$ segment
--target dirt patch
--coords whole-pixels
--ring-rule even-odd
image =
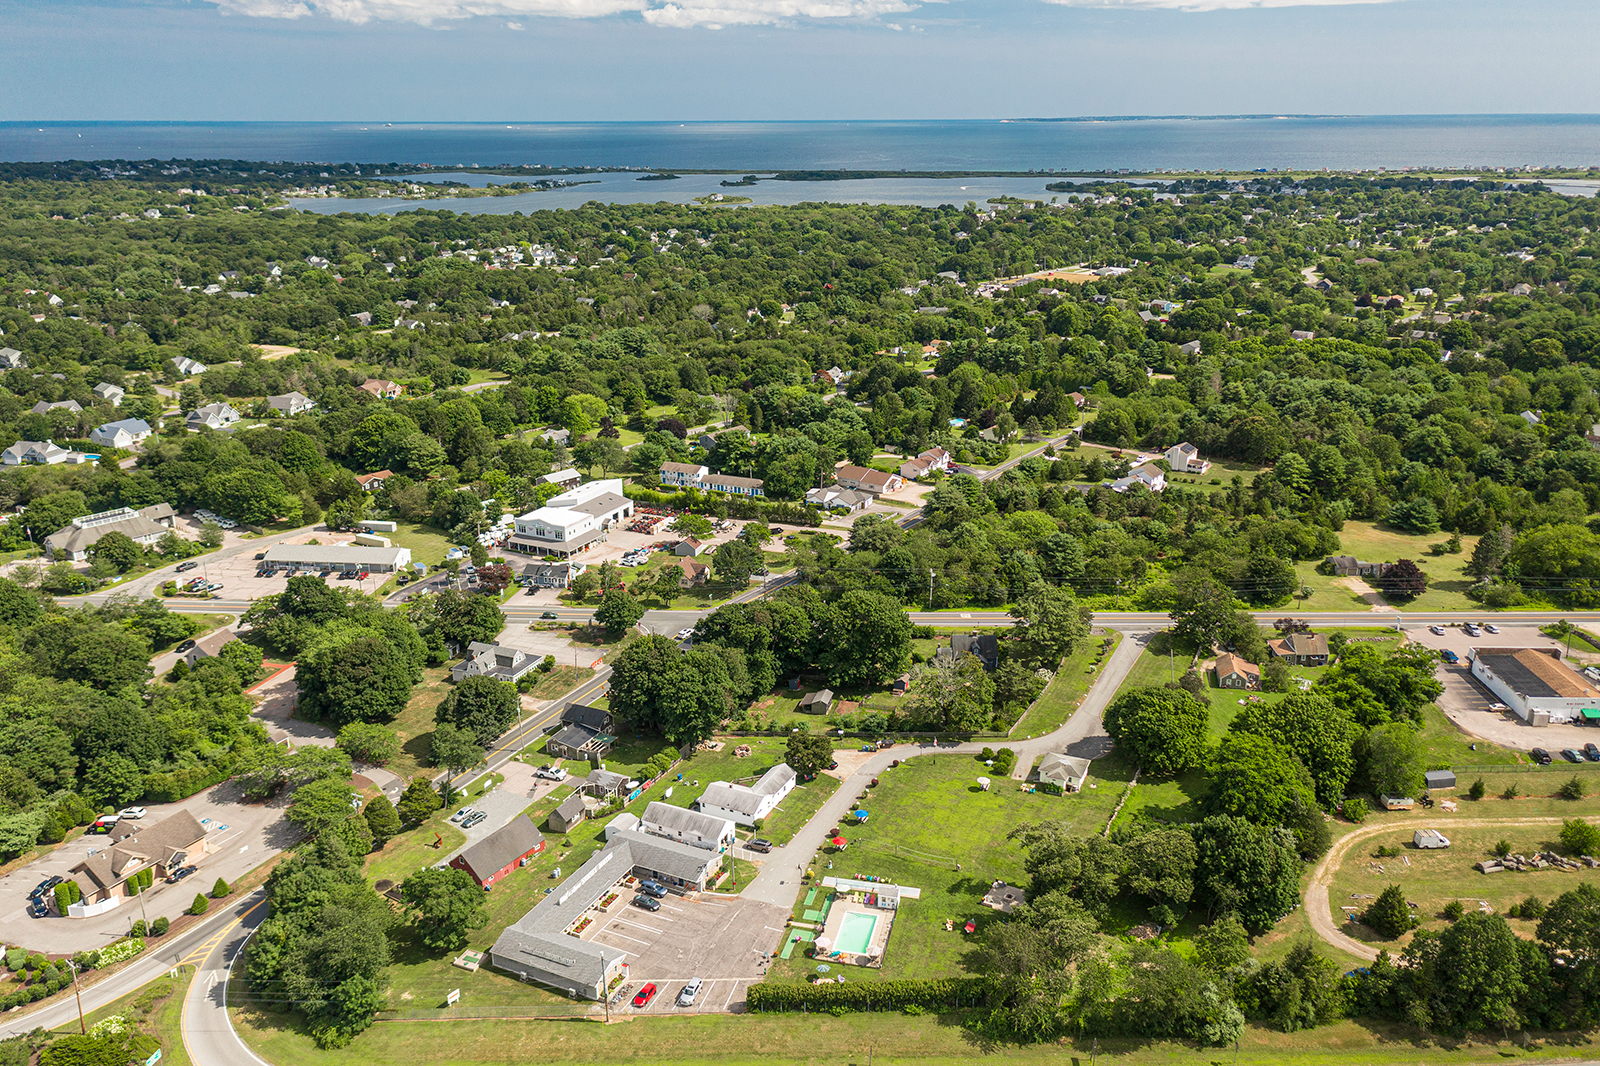
[[[1389,611],[1393,609],[1384,599],[1381,593],[1371,587],[1362,577],[1348,576],[1336,579],[1334,583],[1349,589],[1367,603],[1372,611]]]
[[[267,360],[279,359],[291,354],[298,354],[302,349],[292,346],[257,344],[252,346],[262,353],[262,359]]]

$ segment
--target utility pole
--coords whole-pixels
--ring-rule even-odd
[[[929,568],[929,582],[928,609],[930,612],[934,609],[933,604],[935,571]]]
[[[81,1000],[81,992],[78,983],[78,973],[76,963],[69,959],[67,962],[72,971],[75,996],[77,1001],[77,1008],[80,1021],[80,1035],[86,1035],[86,1024],[84,1020],[83,1010]]]

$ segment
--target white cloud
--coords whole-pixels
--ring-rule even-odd
[[[1290,7],[1393,3],[1401,0],[1044,0],[1044,2],[1065,6],[1112,10],[1125,9],[1160,10],[1176,10],[1189,12]]]
[[[679,27],[771,24],[799,19],[867,18],[914,10],[911,0],[686,0],[682,3],[653,0],[211,0],[225,12],[255,17],[294,19],[320,14],[336,20],[360,24],[372,21],[404,21],[427,25],[439,21],[485,16],[517,18],[530,17],[592,18],[634,12],[653,25]],[[508,23],[508,28],[521,29],[521,24]]]

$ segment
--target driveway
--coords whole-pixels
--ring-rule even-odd
[[[260,700],[253,714],[270,729],[282,729],[288,733],[295,747],[315,746],[331,748],[335,744],[336,732],[327,725],[294,717],[298,696],[295,667],[289,666],[247,691]]]
[[[462,846],[442,859],[439,863],[447,863],[466,849],[503,827],[528,807],[529,801],[525,795],[498,786],[478,798],[465,801],[463,805],[488,814],[486,819],[470,829],[464,830],[466,841]]]
[[[48,855],[0,879],[0,926],[7,930],[6,939],[53,956],[101,947],[125,935],[134,919],[176,918],[192,903],[196,892],[208,892],[219,876],[231,883],[293,842],[299,835],[282,816],[287,800],[281,797],[264,804],[244,803],[234,782],[226,782],[175,804],[148,805],[144,824],[152,824],[184,809],[213,829],[207,839],[209,853],[196,858],[197,873],[171,886],[160,881],[143,894],[93,918],[77,919],[54,916],[30,920],[25,913],[27,892],[49,875],[68,876],[69,868],[82,861],[89,850],[105,848],[106,837],[84,835],[57,847]]]

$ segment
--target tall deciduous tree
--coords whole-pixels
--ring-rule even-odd
[[[1113,700],[1105,712],[1104,723],[1107,731],[1132,759],[1147,772],[1162,774],[1176,773],[1202,765],[1205,761],[1209,708],[1183,690],[1146,688],[1126,691]]]
[[[488,922],[484,891],[463,870],[431,867],[410,876],[402,883],[401,894],[421,942],[431,950],[443,952],[458,951],[466,946],[471,931],[485,926]]]
[[[1227,816],[1211,816],[1196,828],[1197,862],[1199,893],[1214,917],[1232,913],[1254,934],[1264,933],[1297,904],[1302,867],[1294,835],[1285,829],[1264,827],[1244,819]]]
[[[1343,709],[1320,693],[1293,693],[1277,703],[1258,702],[1247,704],[1232,723],[1231,730],[1261,735],[1295,756],[1310,772],[1315,783],[1317,800],[1325,806],[1332,806],[1341,798],[1354,770],[1354,744],[1361,731]]]
[[[836,685],[845,688],[872,687],[888,684],[910,664],[912,625],[899,604],[881,593],[858,590],[847,591],[833,606],[828,618],[831,640],[821,653],[822,665]]]
[[[605,629],[608,635],[614,638],[621,635],[638,622],[644,613],[644,608],[632,594],[622,589],[613,589],[604,593],[595,611],[595,621]]]
[[[343,641],[323,645],[298,664],[296,674],[302,711],[307,717],[343,724],[356,721],[379,722],[391,720],[403,710],[409,701],[416,668],[405,656],[399,655],[389,642],[373,631],[357,630],[347,635]]]
[[[1054,669],[1066,655],[1071,654],[1088,635],[1089,627],[1083,611],[1068,589],[1036,582],[1011,611],[1016,636],[1028,649],[1031,659],[1041,665]]]
[[[519,697],[514,684],[483,676],[471,676],[457,683],[435,709],[435,723],[451,723],[469,732],[481,748],[488,748],[518,719]]]
[[[476,739],[472,731],[455,725],[449,721],[437,725],[432,735],[432,760],[434,765],[448,770],[451,781],[458,774],[474,766],[484,757],[484,747]]]

